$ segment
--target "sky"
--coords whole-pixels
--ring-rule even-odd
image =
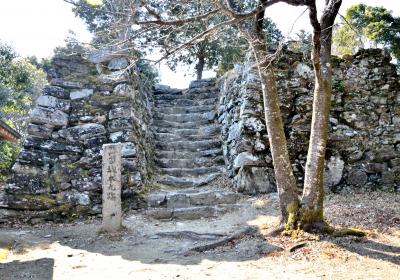
[[[84,23],[79,19],[75,17],[71,9],[71,5],[61,0],[0,0],[0,41],[11,44],[21,56],[27,56],[34,55],[40,58],[51,56],[54,48],[63,45],[65,39],[68,35],[70,30],[74,31],[78,39],[83,42],[89,42],[91,37]],[[297,7],[292,7],[283,3],[279,3],[267,9],[267,16],[273,20],[286,37],[295,37],[295,34],[301,29],[310,30],[309,26],[307,13],[305,13],[299,18],[304,9]],[[179,67],[175,73],[169,70],[165,65],[161,65],[159,69],[162,83],[181,88],[186,87],[188,83],[194,77],[186,74],[194,72],[193,68]],[[343,14],[346,8],[359,3],[363,3],[369,5],[381,5],[394,12],[395,15],[400,16],[400,0],[344,0],[340,12]],[[213,72],[206,72],[205,77],[213,76]],[[317,2],[324,2],[321,0],[317,0]],[[295,21],[295,28],[292,28]]]

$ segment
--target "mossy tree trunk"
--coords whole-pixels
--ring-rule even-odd
[[[317,17],[317,9],[314,1],[309,5],[310,17],[310,21],[313,27],[313,39],[312,60],[314,71],[315,83],[312,115],[311,132],[305,172],[304,186],[303,193],[300,205],[293,205],[290,212],[293,217],[287,224],[287,228],[318,229],[326,229],[323,214],[324,188],[323,186],[325,154],[328,137],[330,109],[331,105],[332,87],[331,44],[332,46],[332,30],[335,19],[341,5],[341,0],[334,0],[328,1],[320,20]]]

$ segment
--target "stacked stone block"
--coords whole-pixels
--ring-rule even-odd
[[[97,214],[101,212],[101,180],[102,146],[106,143],[122,143],[122,160],[123,168],[122,179],[123,189],[122,194],[124,201],[132,207],[138,207],[140,194],[146,186],[150,176],[152,152],[151,112],[152,102],[151,91],[141,82],[139,73],[133,69],[127,69],[129,62],[125,57],[118,55],[107,55],[97,52],[85,58],[81,55],[55,57],[52,62],[52,69],[50,73],[50,85],[46,86],[36,102],[36,106],[30,115],[27,137],[23,144],[23,148],[13,168],[14,174],[5,190],[4,204],[8,209],[36,211],[35,216],[40,216],[51,219],[57,216],[83,214]]]
[[[329,140],[326,158],[326,187],[333,190],[352,189],[356,188],[398,190],[400,183],[400,88],[399,79],[394,65],[390,63],[391,58],[383,49],[361,50],[353,56],[333,59],[333,90]],[[248,193],[270,192],[275,189],[273,170],[264,118],[261,86],[254,63],[250,62],[243,66],[238,66],[219,80],[221,93],[220,98],[219,119],[222,129],[224,156],[232,177],[238,190]],[[307,153],[311,119],[313,80],[313,72],[309,61],[304,59],[303,55],[286,50],[276,65],[276,75],[283,119],[294,170],[301,188]]]

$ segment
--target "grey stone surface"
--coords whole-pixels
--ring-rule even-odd
[[[72,91],[70,93],[70,99],[73,100],[79,99],[86,98],[92,95],[93,93],[93,89],[82,89],[78,90]]]
[[[239,154],[238,154],[234,160],[233,164],[233,168],[238,169],[244,166],[252,166],[259,165],[261,161],[258,157],[248,152],[243,152]]]
[[[83,87],[82,83],[79,81],[67,81],[59,78],[55,78],[50,81],[50,85],[55,86],[61,87],[67,89],[78,89]]]
[[[65,100],[56,98],[57,97],[42,95],[36,100],[36,104],[43,107],[48,107],[58,109],[65,112],[68,112],[70,108],[70,102]]]
[[[327,162],[325,172],[325,177],[324,175],[325,182],[324,182],[327,187],[331,188],[338,185],[341,181],[343,176],[344,166],[344,161],[339,157],[341,156],[332,156]]]
[[[95,66],[79,56],[58,57],[54,60],[50,71],[51,85],[44,88],[36,108],[32,111],[32,117],[28,127],[28,135],[23,143],[23,148],[15,164],[14,173],[5,191],[10,194],[4,202],[14,209],[34,210],[47,209],[50,204],[54,213],[44,218],[49,219],[58,219],[65,215],[77,217],[90,214],[100,214],[102,166],[101,150],[103,144],[117,142],[121,143],[124,162],[122,169],[122,196],[125,206],[133,208],[142,206],[142,198],[138,195],[148,182],[152,165],[153,133],[150,126],[152,105],[150,88],[141,82],[139,76],[133,77],[122,86],[99,82]],[[43,195],[49,203],[44,205],[40,201]],[[26,203],[25,195],[31,199]],[[58,212],[57,207],[64,210]]]
[[[83,141],[100,135],[106,135],[106,131],[105,127],[101,124],[93,123],[87,123],[89,124],[84,124],[75,126],[60,130],[58,133],[60,137],[64,138],[70,142]]]
[[[268,193],[275,192],[276,188],[273,179],[273,171],[270,169],[265,167],[261,167],[243,166],[239,171],[235,179],[236,181],[236,187],[238,191],[248,194]]]
[[[66,113],[56,109],[51,108],[47,108],[37,107],[31,112],[30,118],[30,122],[34,124],[45,124],[50,125],[56,127],[60,127],[67,126],[68,122],[68,116]]]
[[[129,63],[128,59],[124,57],[118,57],[120,58],[115,58],[111,60],[108,64],[108,69],[111,70],[120,70],[125,68],[128,67]]]
[[[386,177],[383,181],[391,182],[390,176],[385,174],[393,172],[399,163],[391,160],[400,157],[396,136],[400,128],[399,94],[400,90],[399,78],[394,65],[390,64],[390,58],[384,51],[377,49],[361,50],[356,54],[345,59],[333,58],[333,91],[329,138],[326,157],[325,182],[327,188],[338,190],[359,186],[367,188],[379,188],[384,185],[381,178]],[[239,166],[265,166],[273,168],[267,133],[264,127],[264,117],[261,86],[255,65],[250,59],[246,64],[227,73],[217,82],[220,92],[218,118],[221,128],[225,162],[236,183],[243,182],[235,179],[239,173]],[[275,70],[282,114],[295,176],[299,179],[298,186],[302,187],[305,164],[306,160],[311,119],[313,79],[311,63],[301,54],[288,51],[277,61]],[[264,160],[257,163],[243,160],[241,165],[237,164],[244,152],[247,158],[254,156]],[[394,188],[399,189],[398,183],[394,183]]]
[[[56,86],[52,86],[48,85],[43,88],[43,95],[47,96],[51,96],[62,99],[69,99],[69,92],[63,88],[61,87]]]
[[[108,232],[112,232],[120,230],[122,226],[122,215],[121,192],[121,175],[122,171],[121,164],[121,144],[107,144],[103,145],[102,175],[102,230]]]
[[[136,74],[107,69],[111,56],[97,65],[103,69],[99,79],[95,66],[78,55],[54,59],[53,70],[49,71],[50,86],[45,87],[39,106],[34,109],[22,150],[16,161],[13,176],[5,189],[6,197],[2,203],[15,210],[52,210],[53,214],[45,219],[73,215],[99,214],[101,183],[101,150],[104,143],[120,143],[124,146],[122,170],[122,196],[127,207],[135,208],[141,206],[139,194],[154,184],[175,192],[187,188],[191,190],[189,207],[198,206],[197,210],[181,210],[181,217],[192,217],[217,213],[224,200],[233,202],[238,198],[227,194],[215,194],[199,191],[200,187],[220,182],[222,169],[226,171],[236,190],[251,194],[275,191],[275,185],[268,136],[264,123],[262,96],[257,71],[251,61],[227,74],[218,80],[210,79],[193,82],[186,91],[156,84],[152,93]],[[335,191],[349,188],[382,189],[394,191],[399,190],[400,150],[400,86],[395,67],[390,64],[390,57],[380,50],[361,50],[356,55],[343,59],[333,58],[333,93],[326,167],[326,186]],[[294,172],[301,188],[306,159],[311,115],[313,82],[309,74],[310,62],[301,54],[288,51],[276,64],[276,74],[283,118]],[[173,218],[175,212],[171,209],[156,210],[166,217]],[[61,104],[70,103],[70,109],[59,110]],[[70,195],[70,199],[60,199],[64,194]],[[75,92],[74,96],[70,101],[70,92]],[[157,207],[167,207],[161,202]],[[81,94],[88,90],[90,94]]]
[[[130,85],[125,83],[120,83],[122,84],[119,84],[114,88],[113,93],[117,96],[122,96],[134,98],[135,97],[135,93],[133,89]]]
[[[34,136],[46,139],[50,137],[53,131],[53,127],[52,126],[48,127],[41,125],[29,124],[27,130],[28,134]]]

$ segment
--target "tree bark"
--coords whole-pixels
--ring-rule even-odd
[[[299,199],[297,193],[296,181],[293,173],[288,151],[286,137],[284,131],[282,118],[279,105],[279,100],[274,72],[272,65],[273,59],[268,55],[265,37],[262,28],[262,21],[264,17],[263,10],[257,17],[254,31],[246,34],[252,48],[255,58],[262,86],[263,99],[266,124],[273,163],[282,216],[282,222],[285,223],[290,219],[291,208],[295,207],[297,210],[299,203]]]
[[[341,4],[341,0],[333,3],[328,4],[323,13],[320,22],[318,22],[315,3],[309,7],[310,11],[310,20],[314,30],[313,39],[312,59],[314,70],[315,82],[311,130],[309,146],[305,171],[305,176],[303,194],[301,201],[302,213],[306,213],[305,217],[301,217],[301,219],[306,218],[308,224],[323,222],[323,208],[324,192],[323,181],[325,156],[328,137],[330,108],[331,108],[332,80],[331,54],[332,36],[332,27]]]
[[[202,79],[202,77],[205,65],[205,50],[207,42],[205,41],[201,43],[199,43],[199,50],[197,55],[198,61],[195,68],[196,68],[197,81]]]
[[[200,80],[202,79],[202,75],[204,70],[205,60],[204,56],[198,56],[198,62],[196,66],[196,72],[197,78],[195,79]]]

